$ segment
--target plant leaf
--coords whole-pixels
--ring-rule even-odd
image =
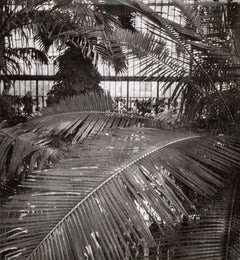
[[[192,203],[183,197],[180,182],[205,195],[214,192],[214,185],[222,186],[222,178],[204,167],[212,163],[210,153],[208,157],[209,163],[205,160],[204,165],[190,157],[190,150],[185,155],[180,151],[190,143],[195,152],[199,146],[204,152],[205,146],[201,146],[200,137],[155,129],[145,128],[126,128],[106,130],[93,139],[86,140],[84,145],[79,144],[72,147],[68,158],[61,161],[48,170],[33,172],[21,185],[27,190],[22,194],[13,197],[1,212],[3,219],[1,227],[2,231],[2,246],[4,254],[16,254],[19,259],[51,258],[66,259],[68,254],[74,257],[88,257],[92,259],[123,259],[138,251],[139,246],[145,241],[154,245],[153,238],[143,218],[143,214],[150,214],[156,221],[160,218],[168,226],[174,224],[177,219],[188,207],[192,207]],[[192,141],[196,139],[200,144],[194,142],[194,147]]]
[[[71,143],[75,143],[82,142],[86,137],[95,135],[101,130],[106,128],[125,127],[141,125],[143,124],[157,126],[161,123],[148,118],[129,114],[119,114],[113,112],[112,101],[110,97],[101,93],[91,93],[89,94],[80,96],[70,97],[63,100],[58,104],[46,108],[42,110],[39,116],[34,117],[23,126],[30,131],[38,133],[41,136],[50,136],[59,135],[65,138],[69,138]]]
[[[5,197],[5,192],[9,185],[13,187],[13,182],[17,183],[23,180],[27,175],[35,169],[41,169],[48,164],[52,164],[57,162],[61,156],[59,151],[58,151],[53,147],[50,148],[49,144],[51,140],[44,138],[39,138],[36,134],[23,130],[19,125],[11,128],[5,128],[0,130],[0,173],[1,186],[0,188],[2,196]]]
[[[226,186],[210,199],[197,198],[198,202],[199,212],[198,214],[193,214],[179,230],[175,230],[175,234],[172,235],[173,240],[166,236],[164,238],[160,233],[156,233],[156,239],[159,241],[160,249],[163,245],[168,247],[168,250],[172,252],[172,259],[186,259],[190,260],[195,259],[198,257],[202,259],[237,259],[239,256],[239,246],[237,240],[239,232],[238,228],[239,224],[239,205],[238,201],[239,195],[239,178],[236,176],[226,183]],[[162,258],[166,259],[167,255],[163,252]]]

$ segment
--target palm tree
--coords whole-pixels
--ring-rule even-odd
[[[100,56],[109,62],[112,62],[117,72],[124,70],[126,66],[125,59],[119,46],[112,47],[110,41],[100,44],[97,39],[98,34],[106,38],[101,25],[101,14],[94,10],[80,5],[76,6],[72,2],[49,4],[45,9],[41,6],[49,1],[26,1],[18,0],[13,2],[5,1],[1,1],[0,10],[1,18],[0,53],[0,78],[4,83],[4,88],[7,93],[11,86],[11,74],[17,75],[21,73],[22,66],[18,64],[22,63],[25,65],[30,66],[33,61],[37,60],[43,63],[48,63],[50,57],[48,55],[49,48],[57,42],[59,48],[64,50],[64,54],[60,54],[55,61],[58,65],[58,71],[56,77],[60,86],[55,95],[59,96],[81,93],[88,90],[99,90],[100,76],[94,66],[96,66],[97,57]],[[15,118],[11,108],[13,101],[9,99],[8,109],[2,107],[0,111],[7,111],[8,114],[1,113],[0,117],[4,119]],[[66,74],[66,65],[63,67],[64,59],[75,56],[76,62],[71,65]],[[70,70],[77,71],[82,70],[82,73],[78,73],[79,77],[75,76],[75,81],[72,80],[72,75],[68,74]],[[16,37],[20,37],[23,46],[16,45]],[[108,24],[110,19],[105,18],[104,25]],[[114,52],[118,53],[118,59],[113,56]],[[1,101],[2,105],[6,106],[6,102]],[[114,17],[110,21],[115,22]],[[95,61],[93,67],[92,60]],[[14,125],[16,120],[12,120]],[[81,87],[77,86],[81,83]],[[95,77],[95,82],[92,78]]]
[[[206,104],[205,99],[214,98],[216,106],[215,112],[226,121],[233,122],[236,118],[236,114],[233,115],[224,97],[223,87],[230,89],[237,84],[238,80],[239,56],[237,48],[234,44],[234,40],[238,39],[239,31],[236,27],[238,23],[236,14],[239,7],[239,3],[231,3],[224,5],[220,3],[200,2],[196,1],[194,5],[186,5],[181,1],[172,1],[181,12],[186,20],[184,26],[169,20],[157,14],[152,9],[140,2],[132,0],[126,1],[106,1],[99,3],[92,1],[96,5],[123,6],[132,13],[136,13],[146,18],[145,22],[150,29],[147,33],[142,33],[138,31],[128,30],[116,27],[113,32],[109,35],[110,39],[121,43],[124,48],[124,54],[132,60],[142,60],[140,75],[148,75],[145,77],[154,77],[158,82],[164,79],[165,83],[163,87],[166,90],[171,87],[174,82],[177,82],[176,86],[171,98],[173,102],[180,97],[182,98],[181,110],[182,120],[191,121],[206,108]],[[207,32],[206,24],[212,25],[216,25],[214,30],[220,30],[213,36]],[[173,43],[176,47],[177,56],[173,54],[166,45],[167,41]],[[228,13],[227,19],[222,20],[222,14],[227,11]],[[234,35],[234,39],[229,37],[229,30]],[[203,15],[205,11],[208,13],[207,18]],[[226,37],[230,39],[226,43]],[[150,42],[145,39],[151,39]]]
[[[201,100],[205,97],[215,93],[218,109],[224,114],[233,119],[230,111],[221,91],[221,85],[229,86],[236,84],[239,76],[233,77],[234,66],[238,67],[239,59],[236,48],[233,44],[233,39],[226,42],[224,37],[228,37],[226,31],[231,29],[236,39],[239,32],[234,25],[238,22],[232,23],[227,19],[221,20],[222,14],[227,10],[222,10],[224,6],[218,3],[196,3],[197,12],[191,5],[184,5],[182,1],[173,1],[177,7],[181,10],[186,19],[186,25],[183,27],[156,15],[151,9],[139,5],[133,1],[128,4],[137,11],[141,13],[149,19],[150,28],[154,29],[153,34],[159,34],[159,30],[162,37],[169,37],[180,49],[184,54],[183,62],[178,60],[178,66],[169,65],[170,69],[174,67],[175,71],[169,70],[169,75],[178,76],[180,79],[173,93],[172,98],[174,100],[182,94],[183,119],[192,120],[202,109]],[[202,33],[206,28],[207,23],[215,26],[214,30],[218,32],[213,37],[214,41],[209,34]],[[164,73],[159,75],[166,75],[165,66],[147,66],[147,69],[154,73],[162,70]],[[228,17],[232,17],[231,7],[238,10],[239,6],[236,2],[228,5]],[[201,10],[206,13],[207,9],[209,19],[201,16]],[[174,64],[172,59],[167,59],[163,55],[162,62],[169,61]],[[165,88],[171,87],[171,80],[167,80]],[[186,70],[185,62],[191,66]]]
[[[1,179],[3,184],[2,189],[9,188],[13,181],[20,181],[17,193],[4,203],[1,213],[1,253],[4,258],[31,259],[135,259],[140,256],[141,248],[156,246],[156,241],[166,240],[160,246],[168,256],[171,250],[173,257],[186,256],[185,248],[196,245],[188,232],[193,236],[190,228],[198,230],[203,225],[202,233],[195,233],[203,239],[199,242],[208,242],[208,227],[215,230],[219,237],[218,246],[206,249],[206,254],[216,255],[222,241],[227,241],[229,255],[237,245],[232,244],[230,237],[234,236],[234,209],[233,200],[237,195],[236,188],[226,190],[225,185],[234,185],[234,175],[229,173],[238,166],[239,141],[232,137],[214,137],[180,133],[161,129],[158,121],[146,118],[113,113],[109,96],[93,93],[88,95],[72,97],[42,111],[41,115],[36,116],[21,126],[1,130]],[[191,216],[196,213],[201,221],[191,222],[183,233],[181,225],[184,216]],[[225,200],[218,198],[225,206],[216,211],[217,200],[212,197],[218,191]],[[160,236],[150,232],[149,227],[150,223],[157,223],[158,230],[162,232]],[[175,233],[184,236],[184,240],[173,241],[170,230],[174,227]],[[213,210],[212,219],[218,223],[221,219],[223,227],[219,229],[219,223],[216,227],[208,221]],[[216,203],[206,209],[205,203],[210,197]],[[182,241],[183,246],[173,250]]]
[[[239,141],[237,137],[200,135],[163,130],[159,121],[137,116],[113,113],[110,97],[101,93],[94,93],[83,96],[70,97],[51,107],[47,108],[24,124],[1,130],[0,164],[2,191],[10,193],[10,197],[2,202],[1,214],[1,256],[7,259],[142,259],[142,249],[150,247],[150,251],[155,251],[163,259],[235,259],[239,257],[238,230],[239,217],[238,210],[238,178],[236,172],[239,165]],[[138,32],[126,31],[118,28],[107,37],[117,42],[124,36],[131,40],[120,41],[128,48],[125,54],[140,58],[150,55],[151,59],[147,60],[145,69],[155,73],[157,67],[149,68],[152,57],[163,62],[159,72],[181,78],[178,87],[193,86],[200,94],[200,87],[192,75],[186,78],[185,70],[182,70],[174,59],[170,59],[163,42],[149,34],[143,35]],[[182,48],[186,48],[183,41],[177,37],[183,34],[197,37],[196,35],[152,13],[147,7],[133,0],[120,2],[126,6],[149,17],[153,28],[160,27]],[[196,57],[189,52],[189,60],[193,59],[195,73],[204,75],[205,84],[204,94],[212,85],[208,73]],[[140,49],[139,39],[149,39],[149,45],[144,41]],[[134,45],[136,38],[139,44]],[[197,44],[203,48],[202,43]]]

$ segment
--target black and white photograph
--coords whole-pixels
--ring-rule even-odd
[[[240,260],[240,0],[0,0],[0,260]]]

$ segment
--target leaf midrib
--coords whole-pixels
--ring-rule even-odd
[[[69,216],[87,200],[96,192],[103,186],[109,182],[118,175],[122,173],[123,171],[142,159],[147,156],[153,153],[166,147],[180,142],[189,140],[190,139],[198,138],[201,136],[197,135],[180,138],[172,141],[165,144],[159,144],[153,147],[151,147],[146,150],[139,155],[134,156],[126,162],[125,161],[124,165],[114,171],[112,175],[110,176],[91,191],[75,206],[53,227],[50,231],[40,242],[33,250],[30,254],[26,259],[28,260],[40,247],[56,229],[66,220],[68,216]]]

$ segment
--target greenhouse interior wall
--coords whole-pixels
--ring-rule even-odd
[[[117,108],[121,110],[121,106],[130,112],[134,107],[134,102],[137,100],[151,100],[152,103],[156,100],[163,99],[166,104],[168,104],[167,108],[170,108],[168,101],[177,81],[172,84],[171,88],[164,92],[162,88],[164,84],[164,79],[160,79],[155,75],[151,75],[141,74],[141,62],[139,65],[137,61],[131,62],[129,60],[128,69],[124,75],[116,75],[113,68],[106,64],[99,64],[98,69],[102,77],[101,83],[101,87],[110,94],[117,104]],[[54,83],[56,70],[55,70],[53,62],[54,58],[58,55],[57,47],[51,47],[48,54],[51,58],[49,64],[42,64],[35,62],[29,67],[19,61],[22,69],[20,75],[13,75],[9,77],[12,79],[12,85],[10,90],[10,94],[16,97],[23,97],[28,91],[32,91],[32,95],[35,100],[35,107],[41,108],[46,106],[46,102],[47,94]],[[147,4],[155,11],[161,13],[162,16],[179,24],[184,25],[184,20],[180,12],[173,4],[171,0],[144,0],[143,2]],[[147,22],[144,18],[137,16],[135,19],[135,27],[146,33],[149,30]],[[16,46],[25,46],[27,44],[17,32],[12,39]],[[178,56],[176,47],[170,40],[167,45],[172,55],[179,59],[184,59],[184,56]],[[3,82],[0,77],[0,91],[3,92]],[[30,43],[34,44],[33,41],[29,40]],[[184,66],[189,67],[190,63]],[[31,39],[32,35],[28,37]],[[191,3],[192,1],[187,1]]]

